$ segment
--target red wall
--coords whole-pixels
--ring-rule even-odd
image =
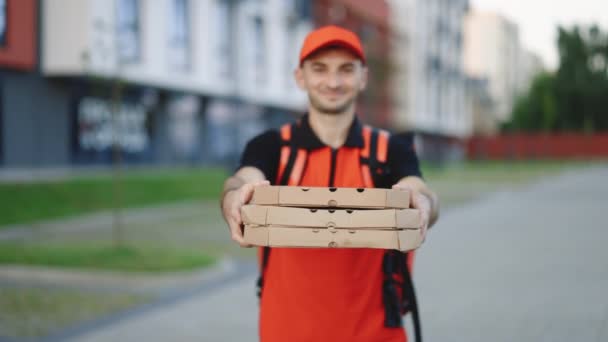
[[[5,67],[22,70],[33,70],[36,65],[37,53],[37,0],[7,0],[7,22],[6,41],[4,45],[0,47],[0,67]]]
[[[589,135],[574,133],[546,134],[513,134],[490,137],[474,137],[469,140],[467,146],[467,154],[470,159],[534,159],[538,158],[559,159],[594,158],[608,158],[608,132]]]

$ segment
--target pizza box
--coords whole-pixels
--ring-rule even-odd
[[[318,208],[302,208],[267,206],[250,205],[244,205],[241,209],[241,216],[244,224],[263,226],[309,227],[356,229],[419,229],[423,223],[419,209],[389,209],[367,210]]]
[[[244,232],[244,238],[247,243],[259,246],[284,247],[351,248],[370,248],[393,249],[406,251],[418,248],[422,242],[420,213],[417,209],[357,210],[327,210],[319,209],[313,212],[309,209],[302,208],[269,207],[263,206],[248,205],[242,207],[241,214],[245,225]]]
[[[259,186],[254,189],[254,193],[250,204],[281,206],[308,207],[363,208],[372,209],[387,208],[402,209],[409,208],[410,204],[410,195],[408,190],[364,188],[306,187],[284,186]]]

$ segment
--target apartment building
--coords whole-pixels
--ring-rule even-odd
[[[533,78],[544,69],[541,59],[535,54],[524,48],[520,41],[518,28],[516,24],[498,13],[474,11],[470,13],[465,20],[464,68],[468,76],[475,79],[482,79],[487,81],[487,91],[495,105],[495,109],[484,114],[492,118],[484,118],[477,116],[477,118],[486,122],[494,122],[494,127],[488,131],[496,132],[499,125],[509,120],[517,97],[527,93]]]
[[[463,34],[462,29],[463,19],[469,8],[469,0],[391,0],[390,21],[394,31],[392,55],[394,68],[392,81],[393,107],[392,126],[398,131],[414,131],[419,133],[418,148],[422,156],[431,159],[443,159],[457,158],[461,153],[461,148],[457,141],[470,135],[472,128],[472,118],[465,102],[467,79],[462,67]]]
[[[32,70],[18,73],[8,70],[0,55],[0,73],[12,79],[0,85],[4,94],[11,93],[10,101],[1,103],[4,159],[2,165],[8,167],[95,164],[110,164],[117,148],[126,163],[234,163],[245,142],[261,130],[291,119],[292,114],[304,108],[306,97],[296,87],[291,74],[297,62],[297,48],[312,25],[308,1],[298,0],[4,0],[9,24],[21,21],[22,17],[11,10],[27,1],[33,6],[29,12],[39,27],[35,41],[38,50]],[[7,27],[0,37],[10,38],[15,29]],[[46,101],[46,105],[38,106],[32,98]],[[28,142],[28,133],[41,138]],[[20,82],[24,84],[20,89],[14,85]]]
[[[520,44],[517,24],[498,14],[491,12],[471,12],[465,20],[465,35],[464,66],[468,75],[475,78],[487,79],[489,92],[496,104],[496,113],[498,122],[504,122],[509,119],[517,93],[518,83],[518,63],[520,51]]]

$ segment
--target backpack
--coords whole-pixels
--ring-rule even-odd
[[[405,253],[395,250],[387,250],[384,256],[382,266],[384,277],[382,287],[385,312],[385,327],[403,327],[402,315],[411,312],[416,342],[422,342],[420,321],[415,291],[410,272],[414,255],[412,251]],[[364,124],[363,129],[364,145],[360,152],[360,158],[361,170],[366,187],[388,188],[393,184],[388,184],[386,176],[390,173],[387,163],[389,133]],[[295,145],[292,138],[292,132],[299,127],[297,123],[283,125],[280,130],[281,142],[281,150],[279,162],[279,167],[275,184],[295,186],[299,184],[306,165],[308,151]],[[261,268],[256,287],[257,297],[261,298],[264,283],[263,274],[268,262],[271,252],[271,247],[263,247],[260,264]],[[402,296],[402,301],[398,302],[400,292]]]

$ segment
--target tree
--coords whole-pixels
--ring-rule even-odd
[[[591,132],[608,130],[608,33],[602,32],[598,26],[594,25],[586,29],[582,29],[576,26],[569,30],[559,27],[557,45],[560,59],[558,70],[553,74],[540,74],[534,80],[528,93],[517,101],[513,111],[512,121],[503,127],[507,130],[542,131],[566,131]]]
[[[528,94],[517,99],[514,107],[511,121],[506,124],[503,129],[509,131],[517,130],[530,132],[539,131],[553,131],[557,125],[557,107],[555,95],[555,75],[548,73],[541,73],[534,78]]]

